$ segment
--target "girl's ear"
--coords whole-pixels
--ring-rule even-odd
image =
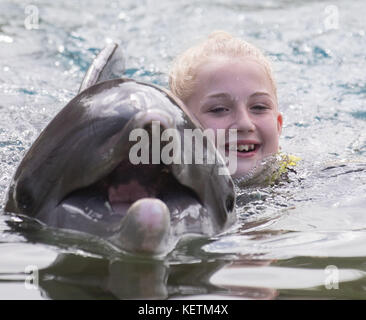
[[[278,113],[277,118],[277,124],[278,134],[281,135],[283,122],[283,117],[281,113]]]

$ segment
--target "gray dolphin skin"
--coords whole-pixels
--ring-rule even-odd
[[[5,211],[31,216],[52,227],[75,230],[100,237],[123,252],[149,254],[165,254],[172,250],[182,236],[195,234],[209,236],[222,232],[235,222],[235,191],[230,175],[218,175],[218,168],[225,168],[224,162],[210,142],[202,135],[202,145],[208,157],[213,151],[217,160],[214,164],[195,163],[195,152],[187,147],[183,140],[185,129],[195,129],[199,126],[180,101],[163,88],[129,79],[116,79],[100,82],[100,71],[88,74],[84,80],[79,94],[66,105],[46,127],[29,150],[18,167],[9,188]],[[176,129],[181,147],[181,163],[152,163],[152,125],[153,121],[159,121],[161,130]],[[137,142],[131,141],[130,134],[135,129],[146,129],[149,134],[149,143],[141,144],[150,156],[150,164],[132,164],[129,157],[130,152]],[[102,61],[106,64],[113,59],[105,58],[114,55],[113,50],[104,50],[102,56],[97,57],[91,68]],[[192,154],[192,164],[184,163],[186,152]]]

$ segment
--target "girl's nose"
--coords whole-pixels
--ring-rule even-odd
[[[233,119],[232,124],[229,129],[237,129],[238,131],[245,132],[254,132],[255,128],[255,126],[247,109],[245,106],[240,106],[235,113]]]

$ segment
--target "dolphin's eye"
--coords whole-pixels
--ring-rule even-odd
[[[31,195],[26,188],[20,188],[17,190],[18,198],[18,208],[22,210],[23,211],[31,211],[33,202],[32,200],[32,196]]]
[[[234,208],[234,200],[233,195],[232,197],[231,195],[227,197],[225,202],[226,208],[228,212],[232,212]]]

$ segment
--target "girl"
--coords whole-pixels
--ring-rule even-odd
[[[215,132],[219,129],[236,129],[237,133],[236,150],[230,149],[237,157],[237,169],[233,176],[235,178],[242,177],[252,173],[264,172],[260,170],[263,160],[279,152],[279,139],[282,128],[283,119],[278,107],[276,87],[270,63],[258,48],[225,32],[219,31],[211,34],[208,39],[196,46],[190,48],[175,59],[169,77],[170,90],[181,99],[205,129],[212,128]],[[229,142],[227,137],[224,145],[216,145],[220,152],[227,155]],[[294,164],[291,159],[287,159],[287,164]]]

